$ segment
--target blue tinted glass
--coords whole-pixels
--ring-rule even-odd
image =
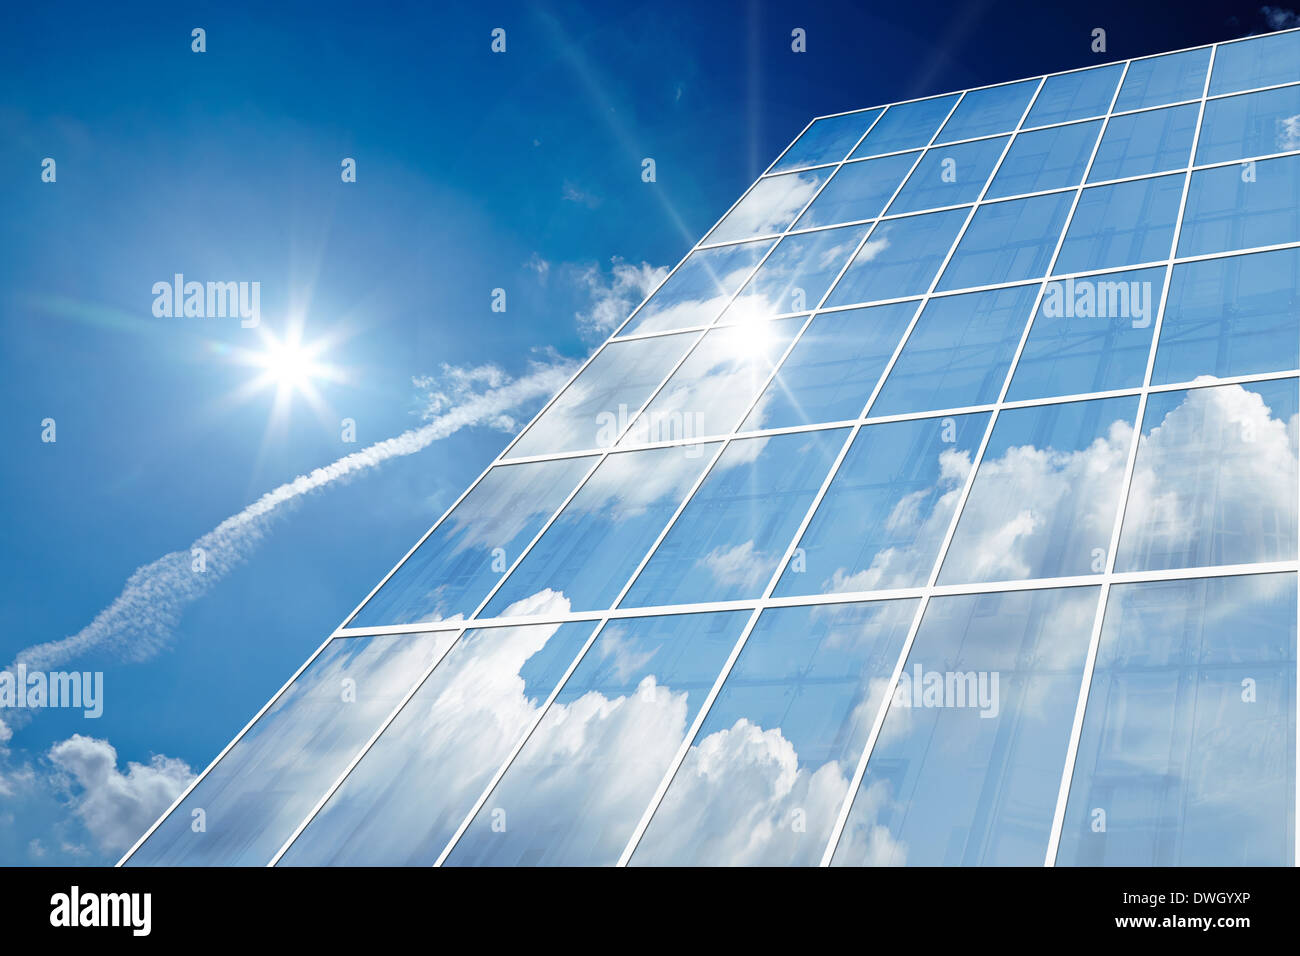
[[[1110,592],[1057,857],[1057,865],[1107,866],[1291,866],[1294,862],[1295,763],[1296,581],[1294,573],[1114,585]]]
[[[698,327],[711,324],[774,243],[770,240],[698,250],[692,253],[632,317],[619,334],[624,335]]]
[[[1122,63],[1047,77],[1025,122],[1026,127],[1040,126],[1103,115],[1108,111],[1123,69]]]
[[[766,177],[759,180],[705,238],[706,243],[720,243],[782,233],[812,199],[828,176],[828,170],[818,169]]]
[[[437,633],[338,638],[330,642],[165,820],[131,858],[131,865],[263,866],[267,864],[419,678],[451,646],[457,631]],[[360,691],[351,700],[340,691],[350,679]],[[195,813],[201,811],[209,827],[194,830]]]
[[[595,457],[582,457],[494,467],[418,547],[349,622],[349,626],[362,627],[432,621],[471,613],[505,571],[499,564],[497,548],[509,556],[518,556],[596,461]]]
[[[1163,267],[1048,282],[1006,398],[1011,401],[1142,386],[1149,355],[1151,338],[1166,274]]]
[[[1155,384],[1189,382],[1201,375],[1224,377],[1293,369],[1300,366],[1300,342],[1296,334],[1296,316],[1300,308],[1300,249],[1288,249],[1181,264],[1174,268],[1152,379]]]
[[[1207,101],[1197,151],[1197,164],[1207,164],[1300,149],[1300,85]]]
[[[968,209],[957,209],[903,218],[880,221],[828,298],[827,305],[836,306],[922,294],[928,291],[938,269],[968,214]]]
[[[1020,133],[1017,135],[986,196],[992,198],[1036,192],[1077,185],[1082,181],[1101,126],[1100,120]]]
[[[1148,398],[1116,565],[1118,571],[1195,567],[1295,559],[1297,532],[1297,444],[1293,418],[1297,411],[1297,383],[1293,379],[1156,393]]]
[[[786,236],[724,313],[723,320],[727,322],[744,322],[786,313],[805,311],[817,306],[825,292],[857,248],[867,230],[867,226],[853,226]]]
[[[1116,116],[1110,119],[1088,177],[1089,183],[1185,168],[1188,163],[1199,107],[1193,104]]]
[[[1300,156],[1287,156],[1253,163],[1248,168],[1234,165],[1197,171],[1192,174],[1178,249],[1180,257],[1291,242],[1300,240]]]
[[[1042,866],[1046,853],[1098,596],[1097,587],[937,597],[928,604],[832,863],[836,865],[999,865]]]
[[[1016,128],[1040,82],[1035,79],[967,92],[938,137],[937,142],[948,142],[1010,131]]]
[[[277,865],[381,865],[432,866],[491,778],[538,715],[544,703],[595,628],[595,622],[480,629],[467,632],[420,687],[285,854]]]
[[[1007,136],[929,149],[889,208],[890,215],[973,202],[977,199],[998,161],[1007,142]]]
[[[1030,316],[1038,288],[1035,284],[932,299],[928,302],[869,414],[881,416],[988,403],[997,399],[1016,348]]]
[[[608,608],[716,451],[716,445],[673,446],[608,456],[509,576],[481,614],[480,618],[522,616],[560,607],[566,612]]]
[[[867,591],[925,585],[930,574],[988,420],[988,412],[944,418],[906,420],[865,426],[859,433],[808,526],[774,593],[779,596]]]
[[[772,168],[772,173],[841,161],[855,145],[877,116],[882,112],[879,108],[816,120],[782,156]]]
[[[1154,179],[1133,181],[1083,189],[1054,268],[1055,275],[1162,260],[1169,258],[1184,180],[1183,175],[1172,175]]]
[[[759,596],[776,570],[791,539],[845,441],[845,428],[732,441],[674,524],[619,606],[630,607],[726,600]]]
[[[946,584],[1083,575],[1101,572],[1110,542],[1131,442],[1138,400],[1136,395],[1098,400],[1004,410],[998,418],[941,570],[939,583]]]
[[[1040,277],[1046,273],[1073,197],[1073,193],[1060,193],[982,205],[977,211],[940,280],[938,289],[943,291]]]
[[[958,93],[935,98],[890,106],[854,152],[854,158],[906,150],[927,145],[958,99]]]
[[[712,328],[630,426],[618,445],[647,444],[662,441],[685,440],[732,433],[773,372],[789,344],[803,324],[803,319],[757,321],[745,326]],[[619,410],[610,410],[603,418],[613,430],[622,416]]]
[[[917,157],[918,153],[904,153],[863,161],[856,161],[842,166],[797,222],[795,227],[800,229],[856,221],[873,218],[881,213],[886,203],[907,175]]]
[[[1211,95],[1268,86],[1300,80],[1300,31],[1251,38],[1235,42],[1218,44],[1209,91]]]
[[[860,416],[880,376],[916,312],[919,303],[910,301],[873,307],[820,314],[813,319],[746,420],[742,431],[854,419]]]
[[[748,611],[610,621],[604,628],[446,860],[445,865],[612,865],[616,863],[680,748],[691,725],[749,617]]]
[[[766,611],[755,626],[632,857],[635,865],[816,865],[821,859],[915,612],[915,599],[857,605],[781,608]]]
[[[618,437],[615,431],[602,428],[602,414],[623,409],[634,412],[646,402],[696,340],[697,335],[688,333],[652,337],[623,342],[615,341],[605,346],[557,399],[510,449],[508,457],[525,457],[550,453],[606,447]]]
[[[1204,89],[1206,72],[1210,57],[1210,48],[1199,49],[1131,61],[1114,109],[1120,111],[1152,107],[1200,98]]]

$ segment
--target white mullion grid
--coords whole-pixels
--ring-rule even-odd
[[[448,621],[425,624],[383,626],[353,629],[334,636],[343,639],[393,634],[415,634],[464,629],[470,622],[474,630],[482,629],[599,621],[606,617],[618,620],[715,612],[892,600],[919,597],[927,593],[933,596],[984,594],[1100,585],[1102,578],[1100,572],[1068,576],[938,585],[928,589],[923,585],[864,591],[853,591],[702,602],[668,605],[652,605],[523,617],[499,617],[472,621]],[[1224,576],[1243,576],[1298,571],[1300,564],[1294,559],[1288,560],[1112,573],[1111,583],[1143,583],[1159,581],[1193,580]]]
[[[694,742],[775,588],[861,429],[863,422],[905,346],[932,292],[957,249],[977,207],[973,207],[954,238],[946,255],[937,268],[926,294],[918,303],[912,318],[881,373],[859,420],[850,431],[773,572],[752,614],[665,774],[618,861],[618,866],[626,866],[630,860]],[[907,176],[899,184],[888,202],[893,202],[930,148],[934,148],[936,139],[964,100],[964,92],[953,104],[944,120],[939,124],[926,147],[918,156]],[[869,232],[823,296],[824,302],[851,266],[869,237]],[[980,194],[987,190],[1010,147],[1013,137],[1009,137],[1001,153]],[[1041,80],[1020,118],[1022,124],[1042,86]]]
[[[779,235],[806,235],[833,229],[872,224],[883,221],[893,221],[934,213],[958,210],[971,206],[971,201],[907,211],[891,212],[887,208],[879,215],[862,219],[792,229]],[[1191,169],[1195,172],[1238,165],[1249,162],[1256,163],[1295,156],[1300,153],[1298,148],[1192,165]],[[1099,188],[1177,175],[1186,172],[1187,166],[1178,166],[1167,169],[1100,180],[1086,181],[1081,184],[1087,188]],[[978,200],[982,207],[1048,195],[1064,194],[1077,189],[1080,184],[1004,195]],[[762,236],[723,241],[700,248],[709,250],[716,250],[758,241],[771,240],[776,233]],[[929,149],[942,149],[954,144],[936,144]],[[1008,134],[998,134],[984,139],[997,139]],[[1111,117],[1102,117],[1102,123]]]
[[[1043,866],[1054,866],[1058,851],[1101,637],[1122,531],[1123,524],[1145,421],[1146,409],[1163,320],[1168,298],[1187,200],[1193,173],[1193,165],[1205,114],[1205,105],[1218,47],[1212,47],[1192,144],[1192,153],[1185,174],[1185,180],[1175,223],[1160,306],[1155,320],[1131,444],[1127,459],[1111,535],[1100,594],[1087,649],[1070,737],[1068,743]]]
[[[1175,265],[1291,249],[1300,246],[1300,239],[1276,243],[1174,257]],[[620,342],[694,332],[709,328],[730,327],[756,321],[771,321],[802,316],[805,312],[779,313],[759,319],[726,321],[711,325],[643,333],[619,339]],[[1163,259],[1056,274],[1052,278],[1057,281],[1154,268],[1163,268],[1169,260]],[[1027,285],[1039,280],[1017,280],[935,291],[930,298],[939,298]],[[841,305],[827,305],[817,310],[820,312],[835,312],[920,299],[918,294],[884,299],[875,299]],[[1140,178],[1157,178],[1168,175],[1176,175],[1180,169]],[[1055,192],[1066,192],[1080,187],[1076,186]],[[1235,165],[1239,161],[1230,161],[1221,165]]]
[[[240,731],[209,764],[205,769],[176,799],[170,806],[123,856],[116,865],[120,866],[124,864],[153,833],[157,828],[194,789],[242,738],[247,732],[283,694],[288,688],[311,664],[331,641],[337,637],[360,636],[371,634],[400,633],[421,633],[419,632],[453,629],[460,625],[450,625],[445,622],[436,622],[424,625],[398,625],[387,627],[374,627],[348,628],[347,624],[355,615],[411,556],[461,502],[482,480],[492,468],[500,464],[511,464],[565,457],[581,457],[588,452],[578,452],[544,456],[534,456],[507,460],[506,456],[510,448],[514,446],[522,437],[555,403],[561,396],[567,392],[577,378],[606,347],[615,342],[626,340],[617,338],[619,333],[644,306],[672,275],[689,259],[691,254],[703,247],[703,240],[695,244],[692,248],[665,277],[641,302],[632,312],[627,320],[582,363],[565,384],[533,417],[528,423],[493,462],[489,464],[444,513],[434,523],[396,565],[374,586],[369,593],[331,634],[294,673]],[[1209,48],[1211,52],[1211,58],[1207,65],[1204,83],[1205,94],[1198,100],[1188,100],[1171,103],[1116,112],[1112,111],[1105,116],[1106,121],[1112,116],[1129,114],[1167,108],[1197,102],[1202,104],[1195,137],[1199,138],[1200,122],[1204,116],[1204,104],[1209,101],[1227,98],[1293,86],[1300,85],[1300,81],[1285,82],[1247,89],[1226,92],[1212,95],[1208,93],[1209,87],[1213,74],[1213,66],[1214,54],[1216,47],[1255,38],[1248,37],[1215,45],[1211,44],[1164,52],[1133,58],[1127,61],[1114,61],[1124,63],[1124,70],[1117,85],[1115,95],[1112,101],[1112,107],[1122,89],[1128,65],[1133,62],[1167,56],[1196,49]],[[864,113],[877,108],[881,111],[871,122],[867,132],[875,124],[889,107],[934,98],[934,96],[925,96],[889,104],[816,117],[810,121],[780,154],[760,177],[760,180],[771,173],[773,166],[788,152],[790,147],[818,120],[831,118],[852,113]],[[1295,242],[1285,242],[1250,248],[1189,256],[1180,258],[1175,255],[1172,261],[1174,263],[1202,261],[1212,259],[1246,255],[1295,247],[1300,244]],[[1252,376],[1239,376],[1227,378],[1210,383],[1206,388],[1214,385],[1227,384],[1237,381],[1242,382],[1290,377],[1294,375],[1294,371],[1288,371]],[[1184,203],[1186,198],[1186,192],[1190,182],[1190,171],[1238,164],[1241,160],[1234,160],[1205,164],[1199,166],[1195,165],[1196,142],[1194,142],[1190,158],[1192,164],[1189,168],[1188,177],[1184,190]],[[815,169],[835,167],[837,169],[849,162],[854,162],[877,157],[866,157],[856,160],[848,159],[859,144],[855,144],[843,160],[838,163],[825,164],[811,167],[803,167],[798,170],[791,169],[787,172],[803,171],[807,169]],[[1024,127],[1022,123],[1015,133],[1031,131],[1095,120],[1095,117],[1073,119],[1063,123],[1049,124],[1039,127]],[[697,329],[683,330],[668,330],[629,336],[628,339],[650,337],[696,331],[702,332],[713,326],[702,326]],[[988,286],[937,293],[937,295],[950,295],[1023,284],[1019,282],[1004,283],[992,284]],[[1051,77],[1084,70],[1100,68],[1114,63],[1083,67],[1056,73],[1047,74],[1040,78],[1040,90],[1047,79]],[[1195,574],[1179,574],[1178,577],[1205,577],[1219,572],[1223,569],[1209,568],[1200,569],[1179,569],[1184,571],[1189,570],[1196,572]],[[1148,383],[1143,392],[1171,390],[1183,387],[1191,387],[1191,383],[1174,385],[1152,386]],[[1119,270],[1107,269],[1053,277],[1057,281],[1062,281],[1067,278],[1096,274],[1102,274]],[[868,304],[886,304],[885,300],[873,303],[866,303],[820,309],[817,311],[838,311],[847,309],[860,308]],[[1061,399],[1045,400],[1020,403],[1007,403],[1005,407],[1017,407],[1023,405],[1049,404],[1061,401]],[[642,612],[646,610],[653,611],[657,609],[630,609],[613,613],[617,616],[641,616]],[[714,224],[705,234],[706,238],[711,233],[741,200],[737,200]],[[832,424],[812,426],[806,429],[802,428],[794,428],[789,431],[812,430],[818,428],[843,427],[844,423],[830,423]],[[1006,85],[1011,82],[1022,82],[1013,80],[1001,83],[990,84],[984,87],[978,87],[963,91],[957,102],[959,103],[964,93],[996,86]],[[1294,154],[1295,150],[1256,157],[1256,160],[1271,159]],[[1124,271],[1154,266],[1161,263],[1153,263],[1120,267]],[[765,255],[739,289],[743,289],[745,285],[766,259]],[[1079,396],[1075,400],[1104,396],[1111,393],[1097,393]],[[1273,573],[1259,570],[1243,569],[1233,573]],[[474,622],[478,624],[486,623],[486,626],[498,626],[500,622],[496,620],[490,620],[486,622]],[[1150,174],[1145,176],[1131,177],[1132,179],[1155,178],[1161,174]],[[1105,122],[1103,122],[1103,129],[1098,133],[1098,145],[1105,133]],[[826,596],[827,602],[842,599],[842,596]],[[1158,333],[1153,330],[1153,350],[1158,341]],[[1298,738],[1297,762],[1300,766],[1300,738]],[[1104,183],[1090,184],[1086,183],[1080,186],[1071,188],[1081,189],[1088,185],[1104,185]],[[783,432],[756,432],[755,437],[765,434],[784,433]],[[757,181],[746,190],[741,199],[751,191],[757,183]],[[1277,570],[1294,570],[1294,566],[1278,567]],[[1297,850],[1300,850],[1300,831],[1297,831]],[[979,408],[970,408],[962,410],[967,412],[982,410]],[[872,592],[877,599],[881,599],[882,592]],[[921,414],[914,417],[929,417],[935,413]],[[691,606],[675,606],[681,614],[683,609]],[[760,237],[742,241],[763,241]],[[1297,677],[1300,682],[1300,662],[1298,662],[1298,668]],[[1112,574],[1113,579],[1119,581],[1121,576]],[[779,600],[771,606],[779,606],[783,602]],[[1000,197],[1000,199],[1023,198],[1025,197]],[[923,154],[923,150],[918,153],[918,162]],[[790,234],[792,230],[787,229],[782,235]],[[1174,252],[1178,251],[1176,239],[1174,245]],[[1181,216],[1176,228],[1181,228]],[[779,239],[772,241],[774,249]],[[700,605],[701,608],[707,608],[713,605]],[[592,619],[584,617],[574,619],[583,620]],[[1277,33],[1294,32],[1293,31],[1276,31]],[[902,150],[897,153],[911,152],[909,150]],[[1140,402],[1145,403],[1145,393]],[[1162,300],[1161,312],[1163,313],[1164,304]],[[1300,800],[1300,789],[1298,789],[1298,800]],[[1297,703],[1300,708],[1300,694]],[[1117,394],[1127,394],[1126,390]],[[1026,194],[1027,195],[1038,195],[1042,193]],[[904,299],[888,301],[907,301]],[[818,191],[826,186],[825,182]],[[900,186],[906,182],[906,176]],[[801,230],[801,232],[817,230]],[[770,248],[767,255],[772,254]],[[828,175],[827,182],[832,178]],[[841,227],[846,224],[836,224]],[[986,591],[989,586],[983,586]],[[966,593],[958,591],[952,593]],[[1066,229],[1069,229],[1067,220]],[[882,155],[895,155],[891,153]],[[879,419],[882,421],[891,419]],[[1299,851],[1296,856],[1300,857]],[[815,601],[807,603],[818,603]],[[1044,191],[1051,192],[1056,190]]]
[[[1050,259],[994,407],[942,541],[890,679],[881,700],[869,734],[823,854],[821,866],[829,866],[846,825],[908,657],[931,599],[935,595],[938,578],[965,508],[1024,349],[1048,284],[1057,280],[1051,273],[1063,246],[1090,171],[1098,153],[1110,118],[1106,115],[1084,171],[1083,182],[1075,188],[1075,194],[1063,223]],[[1126,62],[1111,100],[1112,109],[1123,86],[1128,67]]]

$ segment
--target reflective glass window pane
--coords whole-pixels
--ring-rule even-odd
[[[991,185],[987,197],[996,198],[1078,185],[1082,181],[1102,124],[1100,120],[1020,133],[1016,136]]]
[[[801,229],[869,219],[877,216],[911,169],[919,153],[902,153],[868,160],[851,162],[841,167],[796,223],[796,227]]]
[[[1186,203],[1178,250],[1180,257],[1290,242],[1300,240],[1300,154],[1255,162],[1249,168],[1249,179],[1243,166],[1234,165],[1193,172]]]
[[[901,151],[927,145],[958,99],[958,93],[930,99],[890,106],[853,153],[854,158]]]
[[[1199,164],[1213,163],[1300,149],[1300,85],[1207,101],[1195,160]]]
[[[998,418],[939,576],[940,584],[1012,580],[1097,573],[1104,569],[1133,432],[1138,398],[1123,397],[1045,406],[1006,409]]]
[[[1110,119],[1088,177],[1089,183],[1185,168],[1188,163],[1199,110],[1195,103],[1117,116]]]
[[[449,648],[458,632],[343,638],[333,639],[130,858],[130,865],[265,866],[423,673]],[[195,809],[205,813],[205,830],[193,830]],[[341,690],[348,680],[355,681],[355,699],[349,699]]]
[[[698,327],[711,324],[774,243],[770,239],[710,249],[702,249],[692,253],[635,314],[619,334],[624,335]]]
[[[1095,587],[935,597],[927,607],[832,861],[833,865],[912,866],[1041,866],[1045,858],[1099,592]]]
[[[494,467],[416,549],[348,623],[352,628],[435,621],[470,615],[502,574],[495,550],[502,549],[507,556],[518,556],[597,460],[592,456]]]
[[[536,729],[447,858],[445,865],[611,865],[616,863],[688,733],[690,727],[751,614],[747,611],[610,621],[564,686]]]
[[[859,433],[803,535],[775,591],[776,596],[850,592],[919,586],[926,584],[988,421],[988,412],[944,418],[908,420],[865,426]]]
[[[1151,394],[1148,400],[1116,566],[1121,571],[1191,567],[1295,559],[1297,529],[1297,440],[1296,436],[1297,386],[1294,379]]]
[[[565,612],[608,608],[714,454],[717,445],[700,444],[612,454],[601,464],[502,585],[481,614],[483,618],[518,615],[521,609],[507,614],[509,607],[549,597],[562,605]]]
[[[1069,192],[980,205],[938,284],[939,291],[987,285],[1039,277],[1046,273],[1073,197]]]
[[[1211,95],[1275,85],[1300,80],[1300,32],[1290,32],[1254,37],[1235,42],[1218,44],[1209,91]]]
[[[1296,334],[1296,317],[1300,312],[1300,249],[1286,249],[1175,265],[1152,378],[1154,384],[1189,382],[1201,375],[1224,377],[1300,368],[1300,342]]]
[[[1138,180],[1084,189],[1080,198],[1054,268],[1055,275],[1164,260],[1169,257],[1185,177],[1180,174],[1151,179]]]
[[[845,441],[846,428],[732,441],[647,563],[620,606],[631,607],[716,601],[758,597],[766,586]]]
[[[1203,91],[1211,50],[1207,47],[1199,49],[1136,60],[1130,63],[1114,109],[1120,111],[1152,107],[1199,98]]]
[[[1291,573],[1113,585],[1111,589],[1077,755],[1056,865],[1111,866],[1291,866],[1294,862],[1295,759],[1296,579]]]
[[[915,612],[915,599],[862,604],[783,608],[763,612],[630,860],[633,865],[817,865],[824,851]]]
[[[805,322],[801,317],[771,321],[762,321],[710,330],[632,425],[619,445],[636,444],[730,434],[763,388],[791,341]]]
[[[852,226],[786,236],[723,315],[723,322],[747,321],[815,308],[868,230],[866,226]]]
[[[890,215],[973,202],[978,199],[1008,140],[1006,136],[929,149],[889,208]]]
[[[921,315],[870,412],[873,417],[988,403],[997,399],[1016,348],[1030,316],[1038,289],[1037,285],[1029,285],[930,299]]]
[[[1123,69],[1123,64],[1112,64],[1106,66],[1051,76],[1046,79],[1025,122],[1026,127],[1042,126],[1103,115],[1108,111]]]
[[[944,143],[1009,131],[1016,128],[1039,84],[1037,78],[1004,85],[967,92],[938,136],[937,142]]]
[[[624,411],[624,419],[642,406],[696,340],[695,334],[661,336],[625,342],[614,341],[601,350],[588,365],[510,450],[508,458],[608,447],[617,437],[617,431],[607,427],[603,414]]]
[[[813,319],[745,421],[742,431],[856,419],[860,416],[880,376],[919,307],[916,300],[866,308],[823,313]]]
[[[1163,267],[1048,282],[1006,398],[1013,401],[1142,386],[1155,322],[1158,315],[1165,274]]]
[[[705,238],[706,243],[718,243],[782,233],[813,198],[828,175],[828,170],[818,169],[766,177],[758,181],[754,186]]]
[[[969,213],[967,208],[950,210],[878,222],[867,240],[827,300],[827,305],[834,306],[923,294],[928,290],[937,271]]]
[[[283,866],[432,866],[493,775],[519,741],[596,626],[595,622],[480,629],[467,632],[426,680],[282,858]],[[553,600],[551,610],[561,610]]]
[[[838,163],[847,155],[882,110],[874,109],[816,120],[781,157],[773,166],[772,173],[830,163]]]

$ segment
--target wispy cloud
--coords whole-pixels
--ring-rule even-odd
[[[585,335],[604,337],[620,324],[643,299],[666,278],[669,270],[665,267],[655,267],[646,262],[635,265],[615,256],[607,272],[594,263],[580,268],[576,276],[577,283],[590,298],[590,306],[575,315],[579,328]]]
[[[1264,5],[1260,10],[1270,30],[1282,30],[1300,26],[1300,15],[1289,9]]]

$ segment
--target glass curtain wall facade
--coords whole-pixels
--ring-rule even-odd
[[[1300,324],[1300,32],[1285,32],[815,119],[124,859],[126,864],[639,865],[1294,865],[1296,853],[1297,581]]]

